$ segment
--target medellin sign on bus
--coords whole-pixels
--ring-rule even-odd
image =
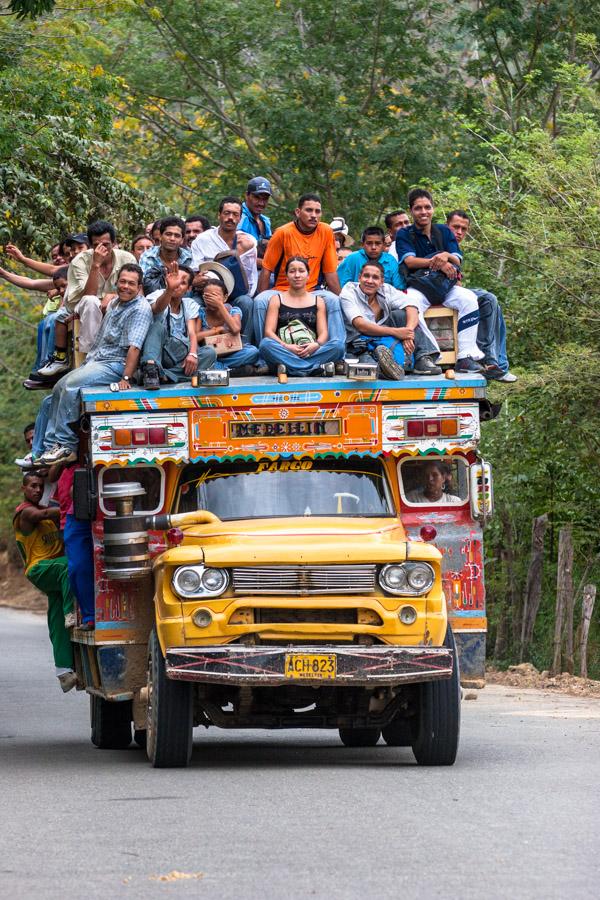
[[[229,432],[230,438],[264,437],[320,436],[339,436],[341,432],[341,419],[329,419],[327,420],[292,420],[240,422],[236,421],[229,423]]]

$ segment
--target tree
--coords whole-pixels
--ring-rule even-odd
[[[42,253],[61,234],[74,229],[81,230],[91,218],[111,218],[117,210],[117,222],[130,229],[152,215],[143,196],[118,177],[110,159],[108,140],[111,132],[113,112],[110,96],[116,87],[116,80],[100,67],[86,67],[78,59],[57,58],[56,43],[78,31],[78,24],[62,20],[37,26],[0,23],[0,244],[12,239]]]

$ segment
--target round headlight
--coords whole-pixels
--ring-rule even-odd
[[[204,628],[209,626],[212,622],[212,615],[209,609],[203,608],[199,608],[193,612],[192,616],[192,620],[197,627]]]
[[[193,568],[182,567],[176,571],[173,580],[173,584],[177,592],[184,595],[190,595],[198,593],[201,589],[201,574],[197,569]]]
[[[400,620],[403,624],[408,626],[413,624],[416,620],[417,616],[417,612],[415,608],[407,605],[400,608],[398,615]]]
[[[400,593],[407,589],[407,577],[403,566],[390,564],[383,567],[380,574],[380,582],[383,588],[392,592]]]
[[[407,575],[410,588],[420,593],[425,593],[429,591],[434,582],[434,573],[432,568],[426,563],[413,563],[408,569]]]
[[[202,587],[206,592],[213,593],[219,593],[226,589],[227,583],[227,574],[224,570],[213,568],[205,568],[202,577]]]

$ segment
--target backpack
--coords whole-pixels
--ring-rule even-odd
[[[401,269],[407,285],[421,292],[432,305],[441,305],[449,292],[457,283],[457,279],[451,279],[442,272],[437,270],[425,269],[411,270],[402,262]],[[443,252],[444,248],[442,232],[437,225],[432,225],[431,232],[431,240],[437,252]],[[408,237],[416,252],[416,242],[414,238],[414,226],[410,227]]]

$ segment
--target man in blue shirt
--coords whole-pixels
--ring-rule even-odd
[[[341,287],[348,282],[358,282],[360,273],[366,262],[379,262],[384,272],[384,283],[391,285],[399,290],[405,290],[406,286],[404,279],[399,271],[398,261],[389,253],[384,251],[384,241],[385,235],[383,229],[378,226],[372,226],[365,229],[361,237],[361,249],[352,253],[343,260],[338,267],[337,272]]]
[[[244,201],[242,205],[242,215],[236,230],[245,232],[253,236],[259,242],[262,238],[267,240],[272,236],[271,220],[263,214],[272,194],[270,182],[265,177],[255,177],[249,181]]]
[[[406,272],[405,276],[410,285],[411,274],[420,270],[439,271],[454,283],[440,304],[458,311],[458,344],[455,370],[460,373],[470,373],[484,372],[484,367],[478,362],[484,355],[477,345],[477,333],[479,322],[479,308],[476,296],[470,291],[458,285],[462,258],[454,233],[447,225],[433,225],[434,206],[431,194],[424,189],[414,189],[409,193],[408,202],[414,225],[399,230],[396,237],[396,249],[399,263],[404,265]],[[432,303],[416,285],[411,285],[407,292],[409,299],[424,312]]]
[[[192,259],[191,250],[184,245],[185,225],[184,221],[177,216],[165,217],[159,224],[160,243],[146,251],[142,254],[139,263],[143,273],[143,285],[144,293],[148,294],[160,289],[165,291],[166,285],[166,277],[170,267],[174,261],[183,266],[189,266]]]

